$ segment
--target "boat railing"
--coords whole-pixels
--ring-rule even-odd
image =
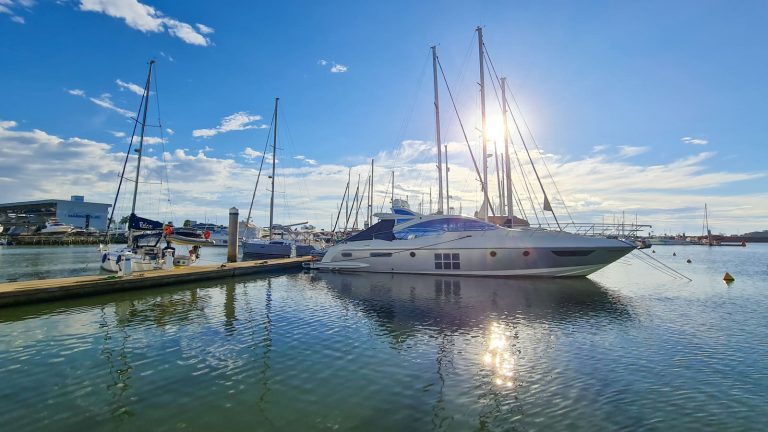
[[[639,237],[643,231],[650,229],[652,225],[636,224],[608,223],[581,223],[572,222],[562,225],[562,230],[576,234],[587,236],[606,237]],[[553,230],[558,230],[558,226],[544,225],[541,228]]]

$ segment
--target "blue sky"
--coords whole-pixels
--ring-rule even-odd
[[[407,195],[415,208],[430,186],[435,187],[430,45],[435,44],[476,149],[479,106],[475,26],[482,25],[491,59],[509,82],[575,219],[597,221],[625,211],[660,231],[700,233],[704,202],[709,202],[714,230],[733,232],[768,228],[767,147],[762,127],[768,114],[768,59],[763,46],[768,37],[768,5],[764,2],[687,1],[665,2],[394,2],[363,4],[359,2],[233,2],[102,0],[41,1],[0,0],[0,47],[3,102],[0,111],[0,201],[65,197],[79,193],[94,201],[111,202],[127,133],[132,125],[119,110],[136,111],[140,97],[129,86],[144,83],[147,59],[156,58],[162,118],[165,134],[174,217],[225,220],[227,207],[247,207],[259,159],[252,156],[263,149],[275,96],[281,97],[281,149],[278,155],[281,222],[305,220],[326,228],[343,191],[348,166],[365,178],[365,160],[377,158],[377,205],[382,204],[388,168],[397,169],[396,194]],[[479,191],[446,94],[442,91],[443,140],[450,143],[455,199],[469,215],[479,204]],[[258,223],[263,223],[266,192],[262,187],[257,198]],[[155,143],[149,156],[159,159],[163,148]],[[489,113],[498,116],[489,95]]]

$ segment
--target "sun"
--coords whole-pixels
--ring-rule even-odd
[[[486,139],[490,141],[496,141],[500,143],[504,141],[504,126],[502,117],[499,115],[489,115],[486,120]]]

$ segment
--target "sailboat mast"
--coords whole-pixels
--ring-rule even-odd
[[[479,25],[476,29],[478,34],[479,50],[480,82],[481,113],[482,121],[482,147],[483,151],[482,156],[482,164],[483,172],[482,185],[484,196],[484,202],[490,204],[488,193],[488,179],[487,172],[488,168],[487,159],[488,155],[487,151],[486,132],[486,112],[485,103],[484,70],[484,48],[482,28]],[[488,222],[488,212],[484,211],[484,220]]]
[[[502,185],[502,174],[500,170],[499,156],[497,146],[496,140],[493,141],[494,147],[494,155],[496,171],[497,185],[498,194],[499,200],[499,208],[502,209],[504,208],[504,201]]]
[[[137,195],[139,182],[141,161],[142,160],[143,144],[148,108],[149,97],[151,85],[151,79],[152,69],[155,62],[154,60],[150,60],[149,65],[149,70],[144,91],[144,110],[141,125],[139,146],[137,150],[138,157],[133,196],[131,211],[131,214],[135,214]]]
[[[438,199],[437,214],[443,214],[443,192],[442,169],[442,151],[440,131],[439,98],[437,68],[437,59],[436,46],[432,46],[431,49],[432,53],[433,73],[434,101],[436,133],[437,158],[438,180]]]
[[[371,160],[371,165],[370,182],[369,186],[368,205],[368,211],[367,220],[368,226],[372,226],[373,204],[374,195],[373,192],[373,186],[374,164],[374,159]]]
[[[505,167],[505,172],[507,215],[511,225],[514,225],[513,208],[513,190],[511,174],[511,168],[509,148],[509,132],[507,114],[506,85],[506,78],[502,76],[501,80],[502,96],[502,111],[503,117],[504,137]]]
[[[450,200],[449,189],[448,174],[449,170],[448,161],[447,144],[444,145],[445,151],[445,186],[446,194],[445,192],[446,200],[446,204],[445,213],[450,215]]]
[[[275,182],[276,147],[277,141],[278,119],[278,109],[279,97],[275,97],[274,120],[273,146],[272,165],[271,188],[269,222],[269,240],[273,240],[273,226],[274,204]]]
[[[392,174],[392,204],[394,207],[395,191],[395,173],[393,169]]]

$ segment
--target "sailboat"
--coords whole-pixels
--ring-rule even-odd
[[[153,69],[155,61],[151,59],[140,106],[135,121],[133,131],[124,163],[107,228],[105,238],[108,238],[109,229],[114,217],[117,202],[135,137],[137,126],[141,124],[137,154],[137,161],[132,200],[131,212],[128,221],[128,245],[118,251],[110,251],[107,246],[101,244],[101,269],[111,272],[124,272],[156,270],[163,267],[169,269],[176,265],[187,265],[199,258],[199,247],[214,244],[209,238],[211,233],[203,234],[191,229],[175,228],[172,225],[137,216],[136,211],[141,165],[144,149],[144,139]],[[173,244],[193,246],[188,255],[177,254]],[[161,250],[160,245],[163,240],[166,244]],[[142,122],[138,120],[142,113]]]
[[[310,245],[296,243],[295,239],[287,239],[283,238],[286,232],[289,231],[291,226],[308,224],[305,222],[287,225],[279,225],[274,223],[274,204],[275,184],[278,113],[279,98],[275,98],[275,105],[273,117],[274,124],[272,152],[272,166],[270,204],[269,213],[269,226],[264,234],[265,239],[259,239],[243,240],[242,245],[243,257],[251,259],[260,259],[283,258],[294,256],[308,256],[315,249]],[[250,209],[247,221],[250,222]],[[275,238],[277,233],[281,238]],[[254,197],[256,192],[254,188]]]
[[[307,264],[310,269],[338,271],[478,276],[538,276],[557,277],[586,276],[610,264],[634,250],[635,246],[616,239],[583,236],[561,230],[555,231],[525,226],[504,227],[490,223],[487,211],[490,206],[488,187],[484,79],[484,62],[482,28],[477,27],[480,57],[480,84],[483,155],[482,174],[476,165],[476,170],[481,181],[484,198],[477,218],[459,215],[444,214],[442,204],[443,199],[439,110],[437,79],[437,63],[436,47],[432,47],[433,71],[435,82],[435,104],[438,181],[439,181],[437,214],[425,215],[412,212],[407,219],[386,218],[363,231],[330,248],[321,261]],[[544,210],[551,211],[551,205],[544,194]],[[509,220],[514,221],[510,203],[508,213]]]

